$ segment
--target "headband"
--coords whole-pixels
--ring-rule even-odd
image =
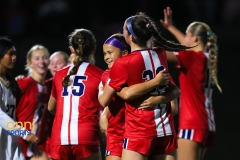
[[[112,36],[108,38],[104,43],[104,44],[108,44],[118,48],[121,50],[125,50],[125,49],[121,43],[115,38]]]
[[[132,18],[133,20],[134,16],[132,16],[130,17],[126,20],[126,24],[127,28],[132,35],[133,35],[133,38],[134,36],[136,40],[138,38],[134,32],[132,28]]]

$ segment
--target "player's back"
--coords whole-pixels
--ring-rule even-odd
[[[201,51],[197,52],[191,51],[182,51],[177,54],[178,59],[180,59],[182,66],[181,64],[180,70],[181,70],[179,78],[181,92],[180,99],[180,114],[185,116],[180,116],[180,127],[183,128],[208,129],[210,126],[210,129],[215,130],[214,117],[211,100],[212,94],[213,80],[209,76],[209,72],[207,62],[208,64],[208,54]]]
[[[139,110],[138,106],[144,98],[142,97],[126,102],[126,120],[125,137],[147,137],[149,138],[160,137],[168,135],[172,135],[174,131],[173,126],[170,124],[169,119],[172,119],[171,110],[168,104],[163,104],[156,106],[154,110]],[[147,81],[154,78],[158,72],[165,68],[168,68],[167,64],[166,53],[163,49],[159,48],[155,50],[143,50],[135,51],[128,55],[123,57],[116,63],[120,63],[126,68],[128,73],[125,76],[127,80],[125,85],[130,86],[139,83]],[[150,93],[153,95],[160,95],[163,90],[158,87]]]
[[[54,78],[53,82],[53,86],[52,95],[56,100],[56,113],[53,126],[52,133],[52,137],[51,141],[55,144],[59,145],[60,144],[98,144],[99,132],[99,111],[100,105],[98,101],[98,86],[101,80],[101,76],[103,71],[97,67],[88,63],[83,62],[79,67],[76,74],[71,76],[70,79],[71,84],[67,87],[62,87],[62,80],[68,73],[72,69],[73,65],[71,65],[57,72]]]

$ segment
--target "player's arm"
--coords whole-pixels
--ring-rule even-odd
[[[111,87],[107,84],[106,84],[103,90],[103,92],[100,92],[98,96],[99,103],[104,107],[107,107],[110,103],[112,98],[116,92],[116,90]]]
[[[128,87],[124,87],[120,92],[117,92],[117,95],[123,99],[126,100],[130,100],[141,96],[146,94],[158,86],[168,85],[170,79],[170,75],[164,70],[163,70],[159,72],[154,79],[149,80],[149,81],[133,85]]]
[[[109,108],[107,107],[105,107],[100,117],[100,128],[102,133],[106,134],[107,129],[108,125],[108,120]]]
[[[176,55],[172,52],[166,51],[167,57],[168,62],[170,62],[176,65],[180,64],[180,62]]]
[[[141,103],[139,109],[151,109],[155,107],[156,105],[161,104],[165,104],[177,98],[178,96],[179,98],[180,93],[181,93],[179,88],[174,84],[171,82],[169,82],[169,87],[165,92],[158,96],[152,96],[145,100]]]
[[[55,115],[56,111],[56,100],[51,94],[48,104],[48,109],[51,114]]]
[[[178,111],[178,102],[177,98],[171,101],[171,107],[173,115],[177,115]]]
[[[185,43],[186,43],[184,39],[185,37],[185,35],[173,25],[172,20],[172,11],[170,7],[166,7],[168,8],[165,8],[163,12],[164,12],[164,17],[163,21],[161,18],[160,21],[160,22],[162,25],[164,27],[175,36],[175,37],[179,42],[180,43],[186,45]]]

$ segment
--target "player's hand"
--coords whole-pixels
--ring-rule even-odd
[[[15,78],[16,81],[24,78],[26,76],[22,75],[19,75],[16,77]]]
[[[164,20],[160,19],[160,22],[163,26],[164,27],[167,29],[170,27],[168,26],[172,26],[172,11],[170,7],[168,7],[163,10],[164,14]]]
[[[160,102],[156,100],[155,97],[156,96],[152,96],[142,102],[139,107],[138,109],[146,110],[150,110],[155,108],[159,103]]]
[[[27,136],[25,140],[32,143],[37,143],[39,139],[38,138],[37,136],[31,133],[31,134]]]
[[[167,73],[165,69],[163,70],[162,70],[158,73],[154,79],[157,81],[159,87],[160,86],[167,85],[168,84],[170,80],[170,76],[169,73]]]

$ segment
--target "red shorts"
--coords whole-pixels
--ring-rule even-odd
[[[106,153],[105,156],[111,155],[113,156],[117,156],[121,157],[122,155],[123,143],[123,139],[125,138],[117,138],[107,135]]]
[[[88,157],[93,154],[99,152],[99,150],[100,150],[98,145],[91,145],[80,144],[76,145],[62,145],[52,146],[50,150],[50,156],[53,160],[57,160],[66,159],[72,160],[74,159],[81,160]]]
[[[178,138],[181,138],[191,140],[199,143],[204,147],[210,147],[215,145],[216,136],[216,132],[207,130],[206,128],[206,130],[200,129],[180,129],[178,134]]]
[[[124,141],[123,148],[129,150],[137,152],[148,156],[153,155],[153,156],[158,155],[164,154],[172,151],[177,149],[177,140],[176,136],[170,135],[171,136],[161,137],[151,138],[147,139],[133,138],[124,138]]]

